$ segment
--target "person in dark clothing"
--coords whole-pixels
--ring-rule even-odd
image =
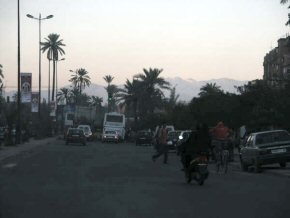
[[[207,157],[208,155],[210,140],[209,132],[207,126],[203,124],[201,124],[196,127],[196,130],[193,130],[188,139],[188,140],[181,144],[179,148],[178,154],[182,155],[181,156],[181,161],[183,165],[183,170],[188,168],[188,165],[189,167],[191,161],[195,158],[201,153],[206,153]]]

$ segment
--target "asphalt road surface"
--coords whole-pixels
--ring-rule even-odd
[[[240,218],[280,218],[290,217],[290,208],[289,204],[290,194],[290,177],[270,173],[273,168],[258,174],[247,172],[241,172],[236,164],[232,162],[228,174],[216,174],[210,165],[210,176],[202,187],[193,182],[186,185],[178,155],[170,152],[168,165],[162,164],[162,157],[153,163],[151,157],[154,152],[153,148],[126,143],[116,144],[111,143],[89,142],[87,146],[77,145],[70,145],[66,146],[63,140],[56,140],[55,142],[45,146],[40,146],[29,151],[0,162],[0,218],[7,218],[142,218]]]

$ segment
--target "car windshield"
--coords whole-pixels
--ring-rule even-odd
[[[261,144],[277,142],[284,141],[290,141],[290,136],[288,132],[284,131],[278,131],[276,132],[270,132],[258,134],[256,137],[256,145],[261,145]]]
[[[116,134],[116,131],[105,131],[105,134]]]
[[[71,134],[81,134],[82,132],[82,130],[78,129],[70,129],[69,132]]]

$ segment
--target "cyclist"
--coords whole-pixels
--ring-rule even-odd
[[[224,145],[229,143],[229,138],[232,132],[228,127],[224,125],[222,121],[220,121],[215,127],[211,129],[212,141],[212,145],[214,153],[214,156],[220,151],[224,148]]]

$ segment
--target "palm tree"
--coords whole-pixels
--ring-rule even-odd
[[[112,109],[115,109],[117,99],[118,91],[119,93],[119,88],[115,85],[109,84],[111,85],[109,85],[105,88],[108,94],[108,109],[109,113]]]
[[[60,102],[65,102],[66,104],[69,103],[70,94],[70,90],[67,88],[61,88],[59,92],[57,94],[57,101]]]
[[[162,99],[164,96],[163,89],[170,89],[170,83],[165,80],[164,78],[160,77],[160,73],[164,70],[155,68],[156,69],[149,68],[149,70],[143,69],[143,74],[138,74],[134,77],[137,79],[141,79],[143,92],[142,100],[142,104],[141,108],[142,108],[144,113],[150,112],[153,113],[154,108],[160,106],[161,104]]]
[[[82,90],[87,86],[90,86],[91,83],[90,78],[88,75],[88,73],[85,69],[81,68],[76,70],[74,75],[71,75],[71,79],[69,81],[73,83],[74,87],[75,87],[79,90],[79,94],[82,94]]]
[[[2,68],[3,68],[1,64],[0,65],[0,97],[2,95],[3,83],[3,81],[4,77]]]
[[[142,86],[141,82],[135,79],[131,82],[127,79],[123,89],[119,89],[119,91],[116,97],[117,97],[117,101],[123,102],[121,104],[121,106],[125,106],[128,110],[131,106],[133,109],[134,116],[135,128],[136,126],[138,114],[138,99],[140,99],[141,95]]]
[[[285,4],[289,1],[287,0],[281,0],[280,2],[281,4]]]
[[[212,95],[219,94],[223,93],[223,90],[221,90],[221,87],[216,85],[216,83],[206,83],[206,85],[202,86],[200,89],[200,91],[198,95],[201,97]]]
[[[113,80],[115,78],[110,75],[106,75],[106,76],[102,78],[108,83],[108,86],[110,86],[110,85]]]
[[[103,101],[103,98],[96,96],[91,96],[90,101],[90,105],[95,106],[99,106],[100,107]]]
[[[59,40],[59,37],[60,35],[53,33],[54,34],[49,34],[47,38],[45,38],[46,42],[41,42],[42,48],[40,49],[44,52],[47,51],[47,56],[50,61],[52,57],[53,63],[53,82],[52,97],[52,101],[54,100],[55,88],[55,82],[56,64],[56,60],[57,62],[59,58],[59,54],[61,55],[65,54],[65,51],[61,47],[66,45],[62,43],[63,39]]]

